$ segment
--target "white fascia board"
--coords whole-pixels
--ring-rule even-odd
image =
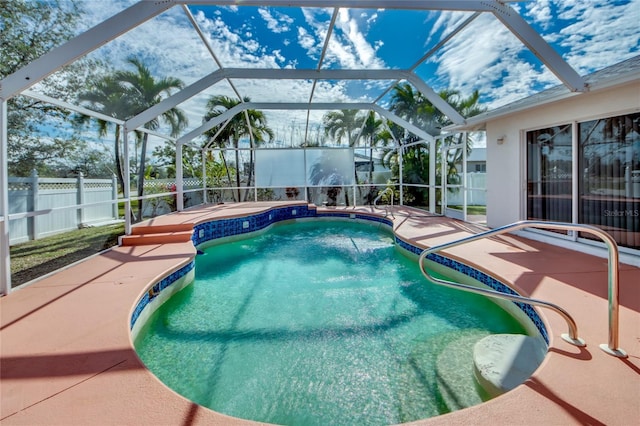
[[[127,120],[126,125],[130,128],[136,128],[143,125],[161,115],[172,108],[205,90],[209,87],[226,78],[228,73],[226,70],[218,70],[213,72],[187,87],[164,99],[131,119]]]
[[[443,99],[428,85],[414,73],[406,73],[406,79],[412,83],[435,107],[449,118],[453,123],[461,125],[465,123],[465,119],[449,104]]]
[[[534,29],[514,10],[510,6],[502,4],[497,4],[492,14],[499,20],[539,59],[572,91],[577,92],[588,91],[588,86],[585,81],[542,37],[538,32]]]
[[[369,9],[394,9],[417,10],[440,10],[463,11],[485,11],[492,12],[497,1],[487,0],[243,0],[240,2],[237,0],[177,0],[178,3],[190,5],[203,5],[236,6],[240,5],[249,6],[300,7],[338,8]]]
[[[0,99],[8,100],[22,91],[32,86],[69,63],[105,44],[131,29],[170,8],[174,5],[173,0],[165,1],[141,1],[128,8],[81,34],[73,38],[64,44],[48,52],[7,77],[0,81]]]
[[[569,98],[580,94],[581,93],[568,91],[557,93],[552,96],[543,96],[536,94],[526,99],[526,102],[515,102],[481,114],[468,118],[465,124],[461,125],[453,124],[442,128],[442,132],[472,131],[481,130],[485,127],[487,122],[502,118],[546,104]]]

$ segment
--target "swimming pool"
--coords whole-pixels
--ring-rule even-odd
[[[212,246],[196,259],[197,280],[170,299],[152,315],[138,334],[136,348],[143,361],[165,384],[195,402],[231,416],[282,424],[391,424],[426,418],[482,402],[473,379],[471,349],[480,338],[493,333],[525,333],[523,326],[492,302],[479,296],[427,284],[414,259],[406,257],[397,247],[389,230],[355,222],[313,222],[278,225],[258,237]]]

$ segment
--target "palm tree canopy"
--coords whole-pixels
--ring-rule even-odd
[[[122,95],[124,90],[119,81],[112,76],[108,75],[97,81],[93,86],[92,90],[80,93],[78,97],[80,102],[86,104],[88,108],[92,109],[105,115],[124,120],[133,116],[132,112],[134,108],[129,98]],[[108,128],[109,123],[103,120],[96,120],[100,136],[105,136]],[[79,123],[83,123],[90,118],[84,115],[80,115],[75,118]]]
[[[359,110],[341,110],[329,112],[323,116],[323,123],[325,130],[325,134],[330,136],[339,143],[346,137],[349,146],[353,146],[355,142],[355,133],[362,125],[364,118],[358,114]]]
[[[250,137],[251,143],[259,143],[272,140],[274,136],[274,132],[267,124],[267,119],[264,113],[258,110],[245,110],[244,113],[237,114],[226,123],[215,127],[206,132],[205,135],[210,138],[214,137],[223,125],[224,127],[218,136],[217,146],[224,147],[227,143],[237,147],[240,139],[244,137]],[[251,102],[250,98],[244,97],[242,101],[223,95],[217,95],[210,98],[207,103],[207,111],[203,120],[205,122],[224,113],[226,111],[238,105],[242,102]]]
[[[384,140],[379,136],[387,130],[384,127],[384,123],[382,119],[378,119],[373,111],[369,111],[364,118],[362,126],[358,138],[367,140],[372,147],[377,140]]]
[[[183,88],[184,84],[181,80],[173,77],[167,77],[156,79],[151,73],[148,67],[139,59],[134,57],[129,57],[126,61],[135,67],[135,71],[116,71],[113,76],[113,79],[119,82],[122,87],[123,93],[130,101],[133,108],[133,115],[138,114],[158,103],[166,96],[170,96],[174,90]],[[162,114],[161,119],[171,126],[171,135],[175,137],[187,126],[188,120],[184,112],[180,109],[174,107]],[[159,126],[159,119],[155,118],[145,124],[144,127],[153,130],[157,130]]]
[[[434,135],[439,133],[439,129],[447,125],[451,124],[451,121],[426,98],[419,92],[414,90],[412,86],[408,83],[403,83],[394,87],[391,97],[391,110],[401,117],[431,134]],[[486,111],[486,107],[481,106],[479,103],[480,94],[476,89],[469,97],[463,98],[458,90],[444,89],[438,93],[439,97],[446,101],[459,113],[466,118],[479,114]]]

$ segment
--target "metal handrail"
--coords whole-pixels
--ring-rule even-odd
[[[390,204],[391,208],[393,208],[393,203],[394,195],[393,188],[389,187],[386,187],[383,191],[379,193],[377,197],[374,200],[373,204],[374,208],[378,208],[377,203],[386,192],[391,191]],[[385,207],[385,211],[387,215],[389,212]],[[391,212],[392,216],[393,218],[393,212],[392,214]]]
[[[563,339],[574,345],[581,346],[585,345],[584,341],[577,336],[577,327],[572,317],[562,308],[552,303],[520,296],[507,294],[492,290],[484,289],[440,279],[431,276],[424,267],[424,260],[429,254],[477,240],[525,228],[536,228],[587,232],[599,237],[604,241],[608,249],[608,297],[609,337],[608,344],[601,344],[600,348],[607,353],[616,357],[627,358],[626,352],[618,347],[619,335],[619,257],[617,244],[611,236],[599,228],[590,225],[580,224],[572,224],[556,222],[532,221],[525,220],[440,245],[424,250],[419,257],[419,265],[422,272],[428,280],[438,284],[488,296],[527,303],[549,308],[557,312],[566,320],[569,327],[569,335],[563,334]]]

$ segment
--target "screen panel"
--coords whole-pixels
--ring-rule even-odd
[[[256,176],[256,186],[261,187],[290,187],[305,186],[304,151],[299,149],[271,149],[269,150],[257,150],[255,154],[256,156],[256,164],[255,168]]]

